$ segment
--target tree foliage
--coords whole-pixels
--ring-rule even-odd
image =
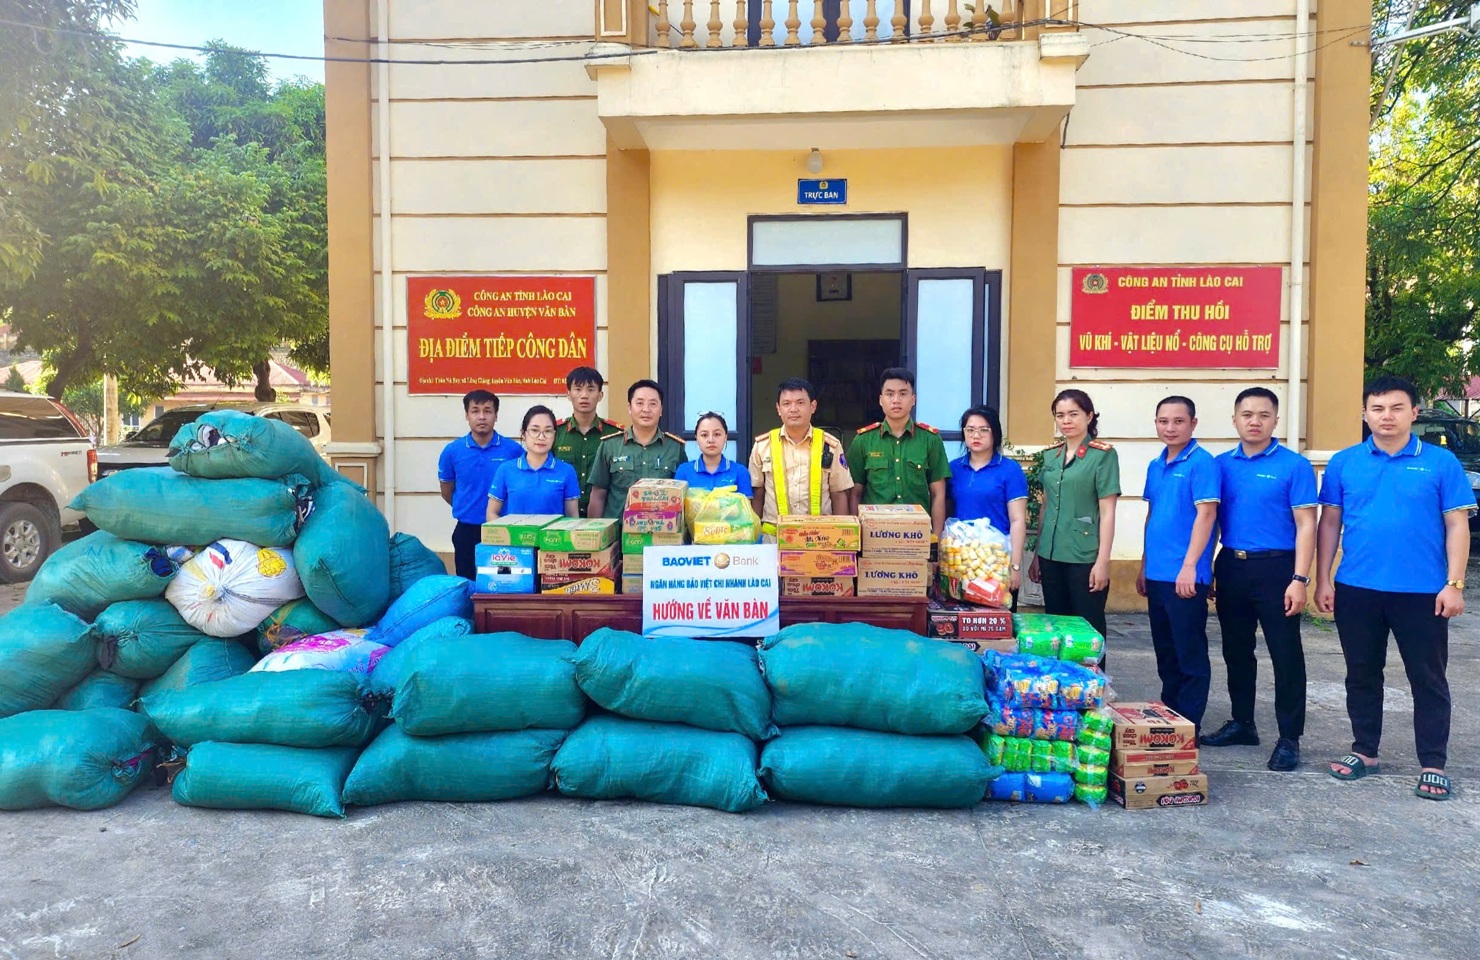
[[[27,385],[22,375],[17,367],[13,365],[8,368],[8,372],[4,384],[0,388],[8,392],[26,392]]]
[[[1461,33],[1448,33],[1383,48],[1374,62],[1372,153],[1370,188],[1366,363],[1370,375],[1379,371],[1410,376],[1427,396],[1460,389],[1480,370],[1480,332],[1476,328],[1480,294],[1480,131],[1476,105],[1480,103],[1480,40]],[[1469,0],[1374,0],[1375,32],[1395,32],[1410,20],[1417,26],[1460,17],[1470,6]]]

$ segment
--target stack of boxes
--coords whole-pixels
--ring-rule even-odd
[[[1201,772],[1195,726],[1161,702],[1135,703],[1111,704],[1105,708],[1114,723],[1109,774],[1109,797],[1127,809],[1149,809],[1161,807],[1200,806],[1207,803],[1209,795],[1206,775]]]
[[[917,504],[860,505],[861,546],[858,567],[857,595],[861,597],[925,597],[931,580],[930,560],[932,527],[930,515]]]
[[[644,574],[643,551],[648,547],[682,546],[685,539],[685,501],[688,486],[684,481],[667,479],[643,479],[634,483],[628,492],[621,523],[621,589],[623,594],[641,594]]]
[[[861,542],[861,528],[857,518],[850,516],[819,516],[789,515],[779,518],[776,535],[779,555],[779,573],[781,577],[781,595],[787,597],[850,597],[855,595],[858,558]]]
[[[538,539],[539,553],[536,561],[541,593],[571,594],[614,594],[617,590],[622,567],[618,543],[618,521],[611,519],[582,519],[566,518],[540,528]]]
[[[483,524],[481,542],[474,551],[477,569],[476,590],[481,593],[514,594],[531,594],[536,592],[536,557],[540,530],[564,518],[553,515],[508,515]]]

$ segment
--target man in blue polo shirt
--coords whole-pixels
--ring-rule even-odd
[[[1365,442],[1335,453],[1326,470],[1320,494],[1322,510],[1318,528],[1317,606],[1334,614],[1347,669],[1347,707],[1355,738],[1350,753],[1330,765],[1331,776],[1350,782],[1376,772],[1383,721],[1384,672],[1389,632],[1394,636],[1412,691],[1416,751],[1422,771],[1413,793],[1427,799],[1448,800],[1452,785],[1445,774],[1452,702],[1447,681],[1448,621],[1464,611],[1464,577],[1470,546],[1468,517],[1477,504],[1462,467],[1450,451],[1421,442],[1411,431],[1420,407],[1414,384],[1400,377],[1380,377],[1366,385],[1363,417],[1372,434]],[[1332,571],[1339,542],[1344,552],[1333,584]]]
[[[1213,537],[1220,495],[1219,471],[1215,459],[1192,438],[1197,424],[1194,401],[1182,396],[1170,396],[1158,403],[1155,423],[1165,449],[1148,466],[1144,495],[1148,505],[1142,561],[1136,590],[1146,598],[1158,673],[1162,683],[1161,700],[1200,728],[1206,707],[1211,675],[1207,634],[1207,597],[1212,578]]]
[[[1203,746],[1259,745],[1254,717],[1256,665],[1256,627],[1262,628],[1273,670],[1279,740],[1266,766],[1273,771],[1291,771],[1299,766],[1299,742],[1305,723],[1307,677],[1299,623],[1307,602],[1308,574],[1315,555],[1316,481],[1311,462],[1280,443],[1273,433],[1278,423],[1278,397],[1267,388],[1251,386],[1236,397],[1233,423],[1241,444],[1216,458],[1221,474],[1220,535],[1222,546],[1215,563],[1216,609],[1221,629],[1232,716],[1217,732],[1201,737]]]
[[[466,420],[470,429],[468,434],[447,444],[440,455],[438,469],[441,496],[452,508],[455,525],[452,538],[457,576],[476,580],[475,546],[481,541],[481,528],[486,519],[490,486],[497,466],[520,455],[523,451],[518,443],[495,432],[499,401],[493,393],[481,389],[468,392],[463,399]]]

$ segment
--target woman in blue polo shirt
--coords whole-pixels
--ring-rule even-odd
[[[1028,484],[1020,464],[1000,453],[1002,430],[998,410],[984,406],[973,406],[963,414],[960,421],[967,452],[951,462],[950,490],[954,504],[952,516],[964,520],[988,519],[995,528],[1009,536],[1011,545],[1011,590],[1015,596],[1021,585],[1021,566],[1026,536]]]
[[[675,474],[675,479],[684,481],[693,489],[711,490],[724,487],[736,487],[739,493],[748,498],[753,496],[753,487],[748,467],[743,467],[723,455],[728,438],[728,426],[724,416],[715,412],[707,412],[700,415],[695,428],[695,438],[700,448],[701,458],[680,465]]]
[[[489,488],[488,518],[522,514],[579,516],[579,482],[573,466],[551,454],[555,436],[555,417],[548,407],[536,405],[524,415],[521,433],[525,453],[516,459],[500,464]]]

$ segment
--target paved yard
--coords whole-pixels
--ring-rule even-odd
[[[1450,653],[1455,712],[1451,770],[1459,782],[1456,799],[1443,804],[1414,799],[1410,701],[1394,650],[1388,693],[1386,775],[1346,786],[1325,776],[1318,761],[1343,753],[1351,740],[1344,716],[1341,657],[1332,627],[1306,628],[1312,688],[1305,768],[1293,775],[1268,773],[1266,746],[1205,752],[1215,802],[1205,809],[1141,811],[990,804],[960,812],[866,811],[776,804],[747,816],[642,804],[577,802],[552,797],[495,805],[404,804],[354,812],[343,822],[283,814],[209,812],[176,807],[162,790],[141,790],[118,808],[94,813],[47,811],[0,815],[0,958],[460,957],[929,958],[1190,957],[1473,958],[1480,919],[1475,876],[1480,854],[1480,697],[1480,618],[1471,613],[1456,623]],[[1112,617],[1111,661],[1116,689],[1124,700],[1155,696],[1154,665],[1143,616]],[[1259,725],[1266,738],[1274,735],[1269,671],[1261,669]],[[1210,726],[1227,717],[1221,672],[1216,668]]]

